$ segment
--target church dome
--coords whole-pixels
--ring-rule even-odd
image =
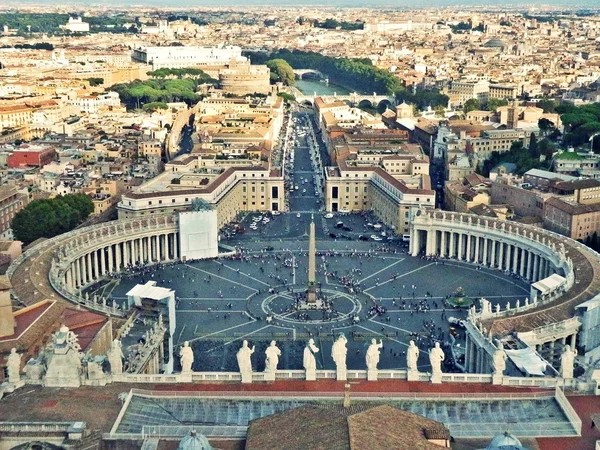
[[[499,39],[491,39],[484,44],[483,47],[490,48],[505,48],[507,44],[503,41]]]
[[[192,430],[189,435],[185,436],[180,442],[177,450],[214,450],[205,436],[196,432],[196,430]]]
[[[493,438],[489,445],[484,450],[526,450],[522,445],[520,441],[513,435],[507,432],[504,433]]]

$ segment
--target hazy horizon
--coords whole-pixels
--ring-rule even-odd
[[[430,0],[416,5],[414,1],[404,0],[335,0],[331,1],[317,0],[231,0],[226,2],[215,0],[97,0],[92,3],[88,0],[8,0],[3,5],[17,7],[21,5],[34,6],[64,6],[71,5],[83,7],[144,7],[142,6],[174,8],[217,7],[241,7],[245,6],[256,7],[260,6],[303,7],[309,6],[314,7],[365,8],[384,8],[417,9],[446,7],[450,6],[457,7],[476,7],[501,9],[499,4],[477,0]],[[533,7],[542,7],[573,9],[582,8],[600,9],[599,0],[552,0],[525,2],[521,0],[506,0],[501,4],[508,7],[526,9]]]

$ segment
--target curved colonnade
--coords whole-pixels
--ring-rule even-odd
[[[470,215],[433,210],[419,210],[412,218],[410,252],[414,256],[421,254],[459,260],[514,273],[533,283],[555,273],[565,277],[564,286],[552,296],[542,297],[526,305],[492,313],[486,316],[480,313],[473,317],[479,327],[489,331],[489,336],[517,331],[524,341],[540,350],[543,345],[568,338],[573,347],[580,322],[573,318],[575,306],[600,293],[600,256],[576,241],[539,228]],[[179,260],[179,229],[177,216],[158,216],[156,217],[120,220],[79,229],[48,240],[33,247],[11,265],[8,274],[12,282],[14,295],[26,306],[42,300],[62,298],[104,313],[121,316],[125,313],[106,303],[105,299],[84,299],[80,291],[106,276],[136,265]],[[466,368],[481,373],[481,368],[469,361]],[[469,346],[482,337],[470,336]],[[491,347],[480,342],[479,348]]]
[[[106,299],[91,300],[81,296],[81,290],[109,275],[137,265],[179,260],[179,237],[178,220],[176,216],[159,216],[150,218],[119,220],[75,230],[48,240],[30,249],[11,265],[8,273],[13,286],[13,294],[26,306],[45,299],[60,297],[107,314],[123,315],[123,312],[106,304]]]
[[[555,273],[565,278],[563,285],[550,294],[525,300],[524,304],[513,307],[509,304],[502,312],[498,304],[496,312],[479,310],[471,315],[467,335],[465,366],[468,372],[485,373],[492,369],[491,359],[496,348],[490,338],[504,336],[516,332],[519,338],[530,346],[551,363],[558,364],[563,346],[568,345],[575,349],[577,334],[582,323],[575,317],[575,307],[600,293],[600,255],[577,241],[540,228],[466,214],[432,210],[418,210],[414,216],[411,225],[410,253],[414,256],[422,254],[428,256],[453,259],[480,265],[514,274],[531,283],[542,280]]]

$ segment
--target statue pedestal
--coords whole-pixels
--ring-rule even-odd
[[[378,379],[378,370],[376,369],[368,369],[367,372],[367,381],[377,381]]]
[[[275,377],[276,373],[273,371],[274,372],[270,372],[266,371],[268,372],[264,372],[264,380],[267,381],[275,381]]]
[[[502,385],[503,383],[503,375],[501,374],[493,374],[492,377],[492,384],[495,385]]]
[[[308,381],[315,381],[316,379],[316,370],[306,370],[306,375],[305,380]]]
[[[251,384],[252,382],[252,372],[240,372],[241,374],[241,382],[244,384]]]
[[[337,369],[336,373],[336,377],[337,381],[346,381],[347,379],[347,370],[345,369]]]
[[[407,371],[407,380],[410,381],[419,381],[419,372],[415,370],[409,370],[411,371]]]
[[[442,382],[442,373],[440,372],[434,372],[436,373],[432,373],[431,376],[430,380],[432,384],[441,384]]]

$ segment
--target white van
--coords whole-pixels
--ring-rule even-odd
[[[402,241],[405,242],[409,242],[410,240],[410,234],[403,234],[402,237]]]

